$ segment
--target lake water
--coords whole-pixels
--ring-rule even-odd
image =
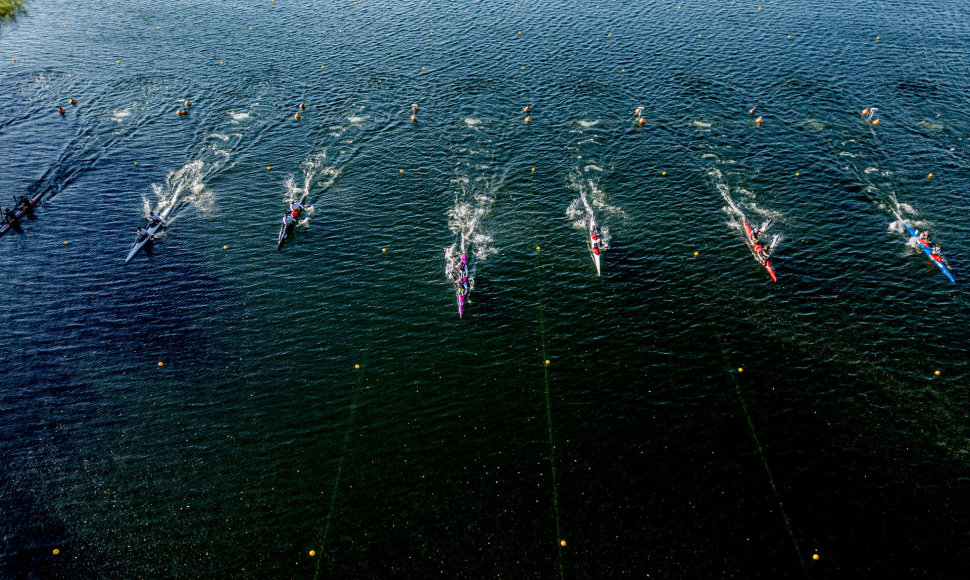
[[[819,578],[959,578],[969,556],[970,474],[968,333],[970,114],[970,5],[959,2],[647,2],[213,1],[77,3],[33,0],[15,20],[0,24],[0,203],[46,191],[33,217],[0,239],[0,466],[0,576],[37,578],[431,578]],[[125,259],[145,214],[175,201],[165,230],[128,264]],[[958,280],[952,285],[905,232],[903,219],[932,232]],[[768,223],[775,284],[746,245],[741,220]],[[280,251],[275,246],[286,202],[304,195],[311,207]],[[462,249],[468,255],[471,293],[459,320],[452,276]],[[591,216],[604,228],[603,276],[597,277],[585,236]]]

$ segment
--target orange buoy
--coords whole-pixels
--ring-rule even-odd
[[[527,116],[526,118],[525,116],[524,122],[527,124],[531,122],[531,117]]]
[[[64,115],[66,112],[66,110],[62,107],[58,109],[58,112],[62,115]]]
[[[865,116],[868,115],[870,109],[866,108],[861,112],[861,116]]]
[[[762,117],[759,116],[755,121],[755,123],[760,125],[763,121]]]
[[[880,121],[878,120],[880,119],[876,119],[871,123],[874,125],[878,125]]]
[[[306,106],[304,103],[301,103],[299,106],[300,109],[303,110],[307,107]]]
[[[177,115],[180,116],[187,114],[184,111],[180,109],[181,110],[177,110]]]
[[[300,113],[296,113],[294,117],[297,120],[301,119],[301,115]]]
[[[755,110],[755,108],[751,108],[748,112],[750,114],[754,114]]]
[[[645,119],[642,117],[641,116],[638,120],[638,124],[641,125],[645,124]]]
[[[531,112],[531,108],[530,106],[526,106],[523,108],[523,112],[525,113],[529,113]]]
[[[417,120],[417,116],[412,114],[411,119],[412,122],[416,122]]]
[[[74,99],[72,97],[69,101],[70,104],[72,105],[76,105],[77,103],[78,102]]]

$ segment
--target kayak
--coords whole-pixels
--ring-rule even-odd
[[[917,240],[919,246],[930,259],[934,263],[937,265],[944,274],[951,282],[955,283],[955,279],[949,267],[946,263],[941,255],[934,253],[928,240],[920,238],[918,232],[910,225],[908,221],[904,220],[903,223],[913,238]]]
[[[467,260],[466,254],[462,252],[461,259],[459,268],[458,279],[456,283],[456,292],[457,296],[459,317],[463,318],[463,310],[468,291],[468,283]]]
[[[743,220],[743,224],[748,245],[754,255],[766,270],[770,276],[773,282],[778,282],[774,271],[769,259],[765,258],[760,255],[760,251],[763,249],[761,244],[755,237],[752,229],[746,220]]]
[[[589,232],[589,242],[591,255],[597,271],[597,275],[601,276],[601,250],[600,237],[595,220],[595,218],[591,218]]]
[[[11,229],[13,229],[22,217],[33,210],[33,209],[48,190],[49,188],[40,192],[33,198],[28,201],[28,205],[14,213],[15,218],[14,222],[6,221],[0,227],[0,236],[1,236]]]
[[[277,250],[280,250],[285,241],[292,232],[297,222],[295,221],[293,223],[281,225],[279,233]],[[303,209],[298,209],[298,210],[290,212],[290,216],[297,220],[298,220]],[[299,202],[302,207],[306,197],[306,194],[304,194]]]
[[[145,246],[155,233],[164,225],[164,221],[175,206],[178,196],[178,191],[175,195],[168,206],[160,215],[162,220],[155,224],[149,226],[147,235],[140,236],[133,246],[126,258],[125,263],[128,263],[136,254],[141,248]]]

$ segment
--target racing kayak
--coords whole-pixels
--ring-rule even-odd
[[[768,258],[762,256],[761,253],[764,249],[760,242],[755,237],[753,231],[746,219],[742,218],[746,237],[747,244],[756,258],[763,266],[770,276],[773,282],[777,282],[777,278]],[[764,230],[772,223],[770,219],[766,224]]]
[[[589,242],[591,255],[597,271],[597,275],[601,276],[601,253],[600,234],[595,221],[595,218],[591,218],[589,230]]]
[[[164,225],[164,221],[176,204],[178,197],[178,192],[176,192],[170,203],[163,212],[159,214],[162,220],[155,224],[150,226],[147,231],[147,235],[140,236],[133,246],[126,258],[125,263],[129,262],[141,248],[145,246],[155,233]]]
[[[277,250],[280,250],[285,241],[292,232],[297,222],[295,221],[293,223],[281,225],[278,240]],[[303,208],[290,212],[290,216],[297,220],[298,220]],[[302,207],[307,195],[305,194],[299,199],[299,203]]]
[[[2,226],[0,226],[0,236],[1,236],[11,229],[13,229],[22,217],[33,210],[33,209],[48,190],[49,188],[40,192],[33,198],[28,201],[28,205],[23,207],[14,213],[15,220],[11,221],[4,221]]]
[[[951,282],[955,283],[955,279],[948,265],[942,256],[934,252],[931,247],[929,240],[920,238],[918,232],[911,226],[907,220],[904,220],[903,223],[909,232],[929,258],[935,263]]]
[[[463,310],[469,288],[468,287],[468,281],[467,258],[465,253],[462,253],[458,273],[458,278],[456,284],[456,292],[457,296],[459,317],[463,318]]]

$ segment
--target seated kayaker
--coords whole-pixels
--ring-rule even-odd
[[[24,209],[29,210],[31,207],[30,202],[25,196],[21,195],[17,203],[16,209],[21,210],[19,209]]]
[[[291,226],[296,223],[296,219],[290,214],[285,214],[282,221],[284,226]]]
[[[156,225],[163,222],[163,218],[155,212],[149,212],[148,219],[152,226]]]
[[[139,238],[146,237],[150,234],[149,233],[143,226],[138,226],[135,233]]]
[[[918,236],[920,239],[927,240],[929,239],[929,234],[928,230],[925,230],[921,232],[918,232]]]
[[[17,217],[10,208],[5,208],[3,211],[5,219],[8,223],[12,224],[17,221]]]
[[[945,260],[941,253],[941,247],[937,245],[937,246],[933,247],[930,254],[930,257],[939,262],[944,262],[945,264]]]
[[[291,212],[294,212],[299,213],[304,207],[303,205],[298,202],[294,201],[295,202],[291,202],[290,207]]]

